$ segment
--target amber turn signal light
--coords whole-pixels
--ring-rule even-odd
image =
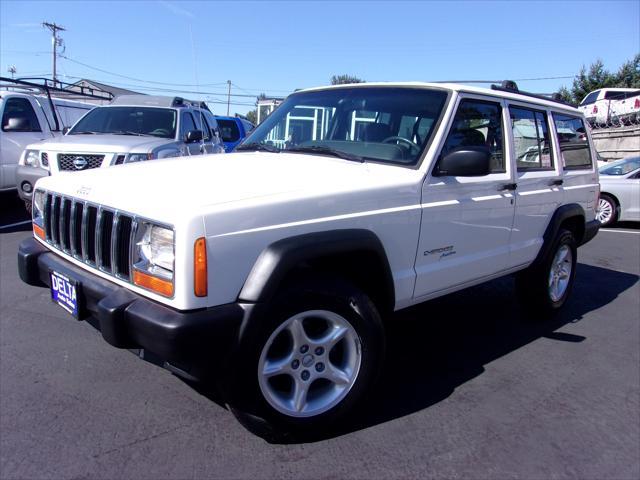
[[[133,281],[135,285],[143,287],[167,297],[173,296],[173,283],[169,281],[153,276],[137,270],[134,270],[133,275]]]
[[[198,297],[206,297],[208,292],[207,277],[207,263],[206,244],[206,240],[204,237],[200,237],[195,241],[194,248],[194,294]]]
[[[45,240],[45,233],[43,228],[34,223],[33,224],[33,230],[34,234],[43,240]]]

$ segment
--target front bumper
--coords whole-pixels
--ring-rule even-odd
[[[81,320],[85,320],[99,330],[106,341],[115,347],[145,351],[143,357],[149,358],[174,372],[191,379],[204,379],[217,373],[212,367],[224,365],[227,357],[237,343],[238,333],[248,307],[236,303],[192,311],[178,311],[157,303],[90,273],[59,257],[33,238],[28,238],[20,244],[18,254],[18,268],[21,279],[27,284],[50,288],[50,272],[54,270],[79,282],[78,295]]]
[[[36,181],[41,178],[49,176],[49,171],[42,168],[36,168],[29,166],[18,165],[16,172],[16,180],[19,197],[23,200],[29,202],[31,201]],[[25,190],[26,187],[28,191]]]

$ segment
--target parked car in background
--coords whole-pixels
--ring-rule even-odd
[[[64,128],[70,126],[83,115],[95,107],[93,104],[67,100],[50,96],[42,85],[8,79],[0,78],[0,117],[1,121],[0,138],[0,191],[16,189],[18,182],[16,178],[16,172],[21,155],[25,147],[32,143],[61,136]]]
[[[620,123],[627,124],[640,121],[640,90],[631,88],[603,88],[590,93],[583,99],[578,108],[583,112],[588,122],[592,125],[604,125],[612,123]]]
[[[60,172],[76,172],[90,169],[158,159],[196,155],[224,153],[224,147],[220,138],[218,122],[203,102],[188,101],[179,97],[169,97],[138,95],[125,95],[115,98],[111,104],[97,107],[79,120],[64,136],[26,146],[20,162],[25,169],[23,175],[32,179],[37,176],[54,175]],[[21,181],[20,195],[29,211],[31,202],[33,184],[29,178]],[[32,166],[40,169],[28,171]]]
[[[619,221],[640,221],[640,156],[623,159],[609,163],[599,169],[601,190],[596,218],[601,222],[602,226],[610,226]]]
[[[228,117],[216,116],[220,130],[226,153],[234,150],[237,145],[253,130],[254,126],[250,121],[237,117]]]

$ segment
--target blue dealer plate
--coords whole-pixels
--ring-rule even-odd
[[[78,282],[70,279],[66,276],[54,271],[50,271],[51,285],[51,295],[52,301],[58,304],[69,313],[78,319]]]

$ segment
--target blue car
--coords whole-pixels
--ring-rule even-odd
[[[216,116],[216,118],[221,136],[224,144],[225,152],[232,152],[237,145],[243,140],[254,127],[252,123],[244,119],[237,117],[232,117]]]

